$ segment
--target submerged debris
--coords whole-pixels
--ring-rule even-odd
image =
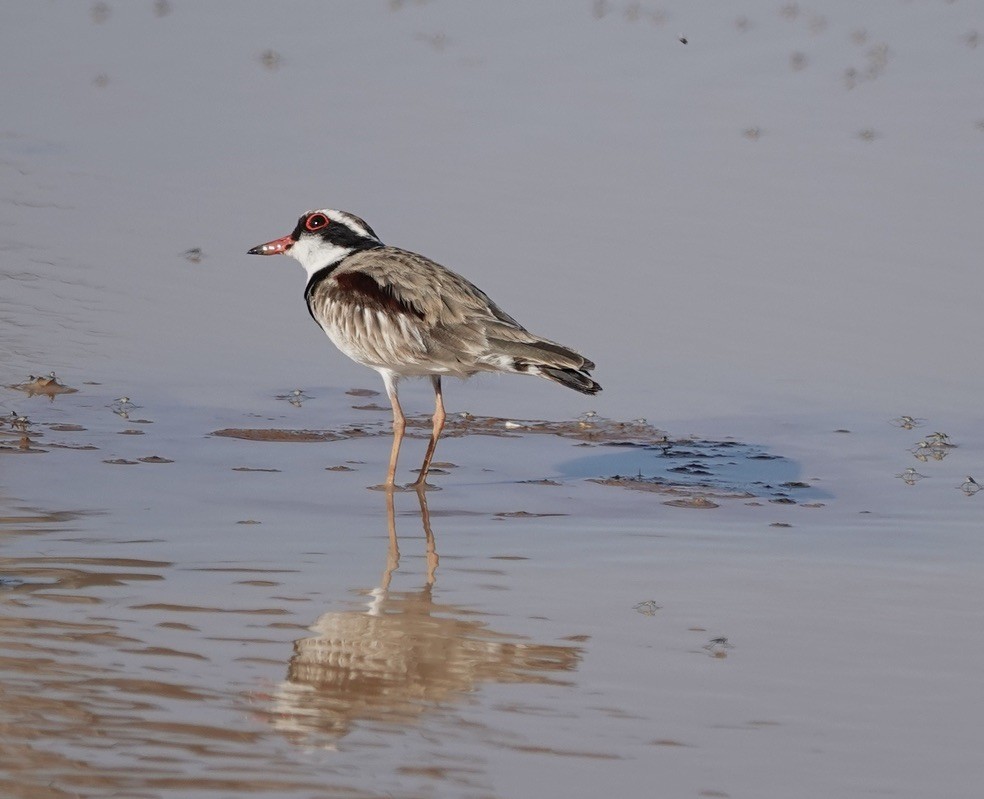
[[[335,441],[344,439],[348,436],[327,431],[294,430],[278,429],[257,429],[227,428],[210,433],[214,436],[256,441],[303,442]]]
[[[90,15],[93,22],[97,24],[102,24],[111,16],[111,8],[107,3],[100,0],[100,2],[96,2],[90,9]]]
[[[501,436],[518,433],[555,435],[560,437],[598,443],[635,443],[641,445],[651,445],[666,440],[666,433],[645,422],[618,422],[601,417],[593,412],[587,412],[575,421],[557,422],[538,420],[518,420],[468,415],[460,415],[447,420],[444,437],[453,437],[478,434]],[[430,416],[408,420],[408,427],[421,427],[429,430],[431,426]]]
[[[628,444],[642,446],[659,446],[668,441],[666,433],[646,423],[618,422],[595,416],[590,422],[583,418],[576,421],[556,422],[537,420],[511,420],[500,417],[484,417],[467,414],[448,416],[442,438],[452,438],[473,435],[489,435],[501,437],[518,434],[545,434],[603,444]],[[214,431],[211,435],[254,440],[285,441],[335,441],[353,437],[390,436],[392,431],[388,421],[370,425],[319,431],[279,429],[247,429],[233,428]],[[418,416],[407,419],[408,437],[414,431],[425,431],[429,435],[432,428],[432,421],[430,416]]]
[[[502,512],[494,514],[494,518],[504,519],[505,518],[531,518],[567,516],[569,514],[553,512],[551,513],[543,512],[545,513],[522,511],[514,511],[510,512]]]
[[[283,63],[283,57],[276,51],[272,49],[268,49],[261,53],[258,60],[264,68],[271,71],[275,71],[281,67]]]
[[[752,499],[756,496],[750,492],[729,490],[704,483],[690,485],[672,482],[660,477],[626,476],[616,475],[612,477],[594,479],[590,481],[602,485],[619,487],[633,490],[674,495],[678,496],[677,499],[663,503],[675,507],[713,508],[719,506],[708,498],[708,494],[717,499]]]
[[[698,496],[690,498],[671,500],[662,504],[673,507],[700,509],[708,509],[719,508],[718,504],[702,496]]]

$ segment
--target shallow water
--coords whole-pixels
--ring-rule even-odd
[[[976,696],[981,658],[981,492],[962,490],[968,473],[984,480],[979,351],[981,130],[980,9],[969,3],[907,4],[894,8],[792,4],[498,3],[204,4],[6,4],[0,162],[0,417],[0,793],[9,797],[454,796],[978,796],[983,775]],[[452,419],[427,496],[367,491],[385,472],[389,415],[372,374],[344,361],[312,326],[301,304],[302,272],[288,259],[248,259],[245,249],[287,231],[301,210],[328,204],[362,213],[387,241],[422,251],[466,273],[528,326],[589,353],[606,391],[590,401],[539,380],[483,378],[445,388]],[[411,382],[401,393],[415,418],[400,467],[408,481],[424,447],[429,388]],[[76,393],[32,395],[15,387],[52,371]],[[918,448],[936,430],[956,446]],[[899,426],[902,413],[926,416],[912,430]]]
[[[32,445],[47,452],[3,452],[2,652],[5,790],[12,796],[106,795],[517,795],[548,775],[557,795],[595,795],[613,781],[640,795],[655,777],[673,793],[792,793],[857,795],[870,789],[915,796],[950,778],[954,796],[978,767],[976,709],[964,700],[983,652],[979,637],[979,507],[933,471],[913,487],[893,476],[912,434],[878,420],[855,432],[813,431],[815,454],[825,445],[842,453],[836,470],[807,475],[793,458],[754,459],[760,448],[741,448],[748,487],[793,474],[811,487],[761,491],[753,498],[733,496],[728,464],[705,458],[712,509],[671,507],[675,494],[628,490],[585,481],[585,470],[624,462],[626,447],[543,435],[465,436],[441,442],[447,472],[423,505],[415,492],[387,495],[364,490],[383,468],[389,444],[379,436],[313,443],[236,440],[208,435],[224,418],[194,408],[140,409],[143,435],[120,435],[136,425],[102,404],[92,388],[41,407],[74,418],[84,431],[39,431]],[[290,426],[268,407],[238,414],[278,429],[309,429],[309,408],[291,408]],[[141,462],[157,454],[173,463]],[[961,445],[946,460],[967,456]]]

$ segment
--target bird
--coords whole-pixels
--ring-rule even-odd
[[[466,378],[485,371],[539,376],[590,396],[602,390],[590,375],[596,364],[573,349],[529,332],[466,278],[422,255],[385,244],[362,218],[345,210],[321,209],[303,213],[291,233],[249,249],[248,254],[267,256],[285,254],[299,261],[308,276],[304,293],[309,314],[345,356],[380,373],[393,413],[393,439],[386,482],[376,488],[395,490],[398,458],[407,422],[397,395],[401,378],[429,377],[436,395],[430,440],[417,478],[411,487],[420,490],[428,487],[426,480],[446,418],[441,382],[443,376]]]

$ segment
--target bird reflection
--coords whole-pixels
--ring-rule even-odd
[[[451,702],[469,696],[481,682],[562,684],[580,661],[582,649],[578,646],[537,644],[523,638],[490,630],[474,611],[435,601],[433,593],[439,561],[424,491],[416,491],[426,543],[426,573],[424,586],[416,591],[391,591],[390,586],[400,561],[393,492],[386,494],[389,537],[386,564],[378,587],[364,592],[368,598],[367,609],[324,613],[311,628],[313,635],[296,640],[285,680],[274,693],[271,715],[273,726],[297,743],[330,745],[360,722],[382,722],[399,725],[412,724],[429,710],[447,709]]]

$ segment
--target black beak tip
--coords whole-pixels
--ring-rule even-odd
[[[259,255],[263,253],[261,253],[261,248],[259,245],[248,250],[247,254]]]

